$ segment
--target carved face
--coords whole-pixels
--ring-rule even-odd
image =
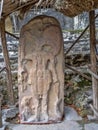
[[[50,53],[55,56],[59,54],[58,53],[60,52],[61,47],[60,43],[62,42],[62,37],[58,35],[62,34],[61,33],[60,31],[61,31],[58,26],[53,26],[55,25],[49,26],[49,24],[45,25],[47,24],[44,24],[40,25],[40,23],[38,23],[37,22],[35,26],[35,24],[33,25],[32,26],[32,30],[30,29],[22,33],[24,33],[24,37],[23,35],[24,38],[25,50],[28,50],[30,54],[33,52],[42,51],[49,54]],[[37,24],[39,24],[38,25],[37,27]],[[33,30],[35,31],[32,31]]]

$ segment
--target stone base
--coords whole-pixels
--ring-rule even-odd
[[[85,123],[76,112],[73,108],[67,107],[66,106],[65,111],[66,115],[64,120],[60,123],[51,124],[47,124],[37,125],[39,124],[34,125],[18,124],[14,124],[6,123],[8,122],[3,123],[3,127],[1,128],[0,129],[1,130],[98,130],[98,126],[97,122],[95,123],[94,121],[90,123],[91,122],[87,123],[87,122]],[[73,117],[73,118],[71,117],[72,115]],[[80,122],[77,122],[78,121]]]
[[[97,124],[95,123],[89,123],[91,124],[86,124],[85,126],[85,130],[98,130],[98,122]]]
[[[53,124],[39,125],[22,125],[24,124],[16,125],[11,125],[9,126],[9,130],[11,129],[12,130],[81,130],[82,128],[81,127],[77,122],[73,121],[65,121],[65,120],[61,123]]]
[[[62,123],[46,125],[24,125],[20,124],[22,125],[8,124],[7,126],[0,128],[0,130],[98,130],[98,124],[93,122],[94,123],[85,124],[81,124],[80,122],[80,124],[75,121],[68,121],[64,120]]]

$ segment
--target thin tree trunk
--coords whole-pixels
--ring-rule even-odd
[[[0,33],[1,37],[2,47],[4,58],[5,66],[7,70],[7,76],[6,74],[7,78],[7,82],[8,92],[9,104],[12,104],[10,105],[14,104],[13,88],[12,81],[12,77],[10,65],[10,62],[8,53],[6,41],[5,28],[5,19],[1,19],[0,24]]]
[[[2,99],[3,97],[1,93],[0,94],[0,129],[2,126],[2,113],[1,109]]]
[[[96,51],[95,50],[96,44],[95,29],[95,11],[94,10],[89,13],[90,27],[90,49],[91,53],[90,51],[91,59],[91,69],[93,72],[93,73],[97,75],[97,72],[96,61],[97,63],[96,58]],[[93,105],[96,110],[98,110],[98,81],[92,74],[92,82],[93,96]],[[95,112],[94,115],[96,116]]]

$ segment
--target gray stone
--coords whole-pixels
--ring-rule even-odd
[[[74,111],[76,110],[72,108],[67,106],[66,108],[65,106],[65,114],[66,112],[65,119],[68,120],[74,120],[72,121],[78,120],[82,120],[82,116],[81,118],[76,111]]]
[[[0,130],[5,130],[5,126],[4,125],[1,129],[0,127]]]
[[[7,118],[14,118],[19,112],[18,108],[14,107],[12,107],[8,109],[5,109],[2,111],[3,117],[6,121]]]
[[[85,93],[87,96],[93,96],[93,92],[92,89],[87,90]]]
[[[9,128],[13,130],[82,130],[82,126],[81,128],[80,126],[77,122],[71,121],[65,121],[65,119],[62,123],[52,124],[48,125],[50,124],[46,125],[10,125]]]
[[[87,115],[88,120],[96,120],[96,117],[91,115]]]
[[[29,21],[36,16],[38,16],[39,12],[41,15],[46,15],[55,17],[55,18],[59,20],[57,21],[59,21],[62,28],[63,29],[69,30],[70,27],[70,30],[73,29],[74,25],[74,19],[71,18],[66,16],[61,13],[56,11],[57,10],[52,9],[42,10],[44,9],[40,10],[39,10],[37,14],[37,11],[34,15],[34,12],[29,12],[31,13],[27,14],[23,21],[20,22],[21,21],[18,21],[19,23],[20,28],[19,26],[20,29],[22,26],[23,25],[27,23]]]
[[[98,124],[94,123],[89,123],[91,124],[85,124],[85,130],[98,130]]]

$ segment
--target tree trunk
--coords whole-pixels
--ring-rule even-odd
[[[2,126],[2,111],[1,111],[2,99],[3,97],[1,93],[0,94],[0,129]]]
[[[0,24],[0,33],[1,37],[2,47],[4,58],[5,66],[7,70],[7,85],[8,89],[7,87],[8,92],[9,104],[13,105],[14,103],[13,89],[12,81],[12,77],[10,65],[10,61],[7,48],[6,40],[5,27],[5,19],[1,19]]]
[[[94,73],[97,75],[97,71],[96,62],[97,64],[96,57],[96,50],[95,52],[96,44],[95,29],[95,11],[94,10],[89,13],[90,27],[90,47],[91,53],[90,51],[91,59],[91,69],[93,72]],[[98,81],[92,74],[92,82],[93,96],[93,105],[96,110],[98,110]],[[94,115],[96,116],[95,112]]]

